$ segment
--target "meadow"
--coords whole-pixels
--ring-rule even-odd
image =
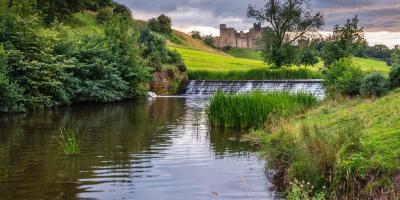
[[[301,93],[292,94],[285,92],[273,92],[269,93],[257,92],[246,94],[238,94],[234,95],[221,93],[217,93],[211,98],[209,108],[208,106],[207,113],[208,121],[211,126],[233,128],[241,128],[262,127],[266,121],[272,118],[288,117],[299,113],[316,104],[317,100],[313,95]]]

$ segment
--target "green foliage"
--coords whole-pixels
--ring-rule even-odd
[[[264,31],[262,39],[263,43],[262,55],[264,59],[265,62],[272,65],[276,67],[289,66],[298,63],[298,50],[294,45],[289,43],[281,44],[272,30],[266,30],[268,31]]]
[[[233,95],[218,93],[211,98],[210,104],[207,110],[208,121],[212,126],[221,127],[236,127],[241,128],[258,127],[262,127],[263,123],[271,116],[275,118],[285,117],[293,115],[305,110],[310,107],[316,104],[317,100],[313,95],[300,93],[294,94],[290,94],[286,92],[278,92],[270,93],[254,92],[256,93]]]
[[[314,186],[309,182],[294,180],[295,181],[291,182],[290,188],[288,192],[287,199],[290,200],[325,200],[326,198],[326,194],[322,192],[314,194],[315,193],[314,188]]]
[[[149,29],[145,29],[141,31],[139,39],[139,43],[142,47],[141,56],[147,60],[147,66],[152,68],[157,71],[161,71],[163,64],[183,64],[183,60],[180,54],[175,50],[169,50],[165,45],[165,38],[160,35],[150,31]]]
[[[189,71],[188,73],[189,79],[194,80],[279,80],[302,79],[317,79],[322,78],[322,74],[318,72],[313,71],[304,69],[253,69],[246,71],[229,71],[225,72],[201,70],[199,71]]]
[[[214,38],[210,35],[208,35],[203,38],[203,42],[207,45],[213,48],[217,48],[216,47],[214,43]]]
[[[147,25],[152,31],[168,35],[172,33],[172,27],[171,29],[172,24],[171,19],[163,14],[159,16],[160,17],[150,19],[147,23]]]
[[[324,44],[323,49],[322,47],[321,57],[327,67],[334,62],[339,60],[343,58],[350,57],[355,54],[358,47],[365,44],[364,34],[363,31],[363,27],[359,28],[359,20],[356,15],[352,20],[348,19],[344,26],[335,25],[333,33],[327,40]]]
[[[389,86],[392,88],[396,88],[400,86],[400,66],[394,66],[389,74]]]
[[[324,24],[324,19],[322,14],[318,12],[313,14],[308,6],[309,0],[291,1],[288,2],[284,1],[269,0],[265,2],[265,6],[260,9],[249,5],[248,12],[248,16],[255,19],[261,23],[266,23],[270,24],[272,28],[264,32],[261,42],[263,47],[263,57],[267,63],[272,64],[276,67],[289,66],[296,63],[298,55],[294,43],[295,42],[300,39],[308,32],[314,32],[321,28]]]
[[[393,65],[400,66],[400,49],[396,49],[396,51],[395,49],[392,55],[391,54]]]
[[[97,23],[101,24],[107,21],[108,20],[110,20],[113,15],[113,9],[110,7],[104,7],[106,8],[102,8],[98,10],[96,17]]]
[[[360,90],[361,95],[369,97],[373,96],[378,97],[383,96],[387,91],[387,81],[385,77],[382,74],[378,73],[373,73],[368,75],[363,78]]]
[[[81,149],[81,146],[83,142],[85,136],[85,132],[80,133],[78,130],[74,130],[65,128],[60,128],[59,135],[57,138],[57,140],[59,144],[64,151],[65,154],[69,156],[74,156],[79,154]]]
[[[190,34],[192,38],[201,40],[201,35],[199,31],[192,31]]]
[[[342,59],[333,63],[323,72],[324,80],[324,85],[328,92],[333,93],[338,92],[343,95],[355,96],[359,95],[361,83],[362,79],[364,75],[360,68],[354,66],[353,62],[349,59]]]
[[[299,63],[300,65],[304,65],[305,67],[310,66],[314,66],[319,63],[319,58],[318,60],[317,54],[314,49],[308,48],[306,48],[302,50],[300,54],[300,58]]]
[[[143,94],[144,84],[152,78],[150,70],[142,65],[144,59],[140,57],[140,49],[137,43],[138,33],[131,20],[127,20],[124,15],[116,13],[104,23],[104,33],[92,32],[79,32],[57,23],[49,27],[43,26],[41,16],[36,14],[29,15],[19,14],[20,10],[13,7],[6,17],[5,21],[2,25],[2,32],[0,40],[3,44],[0,50],[0,89],[2,93],[0,97],[1,105],[0,112],[17,112],[38,107],[49,107],[57,105],[64,105],[76,102],[86,101],[91,102],[109,102],[129,98]],[[178,60],[180,56],[174,55],[174,59]]]

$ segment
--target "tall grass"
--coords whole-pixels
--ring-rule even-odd
[[[83,141],[85,134],[84,132],[79,132],[78,130],[74,130],[66,128],[60,128],[59,135],[57,138],[58,142],[64,151],[66,155],[71,155],[69,156],[77,155],[80,153],[81,145]]]
[[[221,93],[216,93],[211,99],[210,105],[207,110],[208,120],[210,125],[218,127],[234,127],[238,128],[261,127],[268,118],[277,118],[290,116],[301,112],[317,103],[317,99],[310,94],[299,93],[293,94],[285,92],[275,92],[271,93],[253,92],[255,93],[232,95]]]
[[[209,71],[205,70],[195,71],[189,71],[188,73],[189,79],[194,80],[275,80],[306,79],[318,79],[322,77],[322,74],[319,72],[303,69],[255,69],[247,71],[226,71],[228,72],[221,71]]]

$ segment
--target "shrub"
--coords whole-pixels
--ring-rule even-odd
[[[354,66],[350,59],[343,59],[336,61],[332,64],[323,72],[324,78],[324,85],[328,92],[332,93],[337,92],[343,95],[354,96],[359,95],[360,91],[361,82],[364,75],[360,68]]]
[[[369,97],[374,96],[379,97],[383,95],[387,90],[387,83],[386,79],[382,74],[378,73],[373,73],[363,78],[360,90],[360,92],[363,96],[367,96]]]
[[[182,73],[186,72],[187,70],[187,68],[185,64],[183,63],[181,63],[177,65],[177,69]]]
[[[175,73],[173,69],[168,68],[167,71],[168,78],[172,80],[175,78]]]
[[[96,18],[97,22],[100,24],[101,24],[110,19],[113,15],[113,9],[110,7],[104,7],[106,8],[102,8],[99,10],[98,11]]]
[[[390,88],[395,88],[400,86],[400,66],[394,66],[391,71],[389,75],[389,82]]]

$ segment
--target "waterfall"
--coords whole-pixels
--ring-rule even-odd
[[[296,93],[297,92],[301,92],[313,94],[315,96],[319,99],[325,98],[325,92],[322,86],[322,80],[318,79],[310,79],[308,80],[276,80],[254,81],[210,81],[190,80],[187,84],[183,93],[188,96],[198,95],[203,96],[211,95],[219,91],[226,93],[246,93],[254,91],[272,92],[275,91],[284,91]]]

